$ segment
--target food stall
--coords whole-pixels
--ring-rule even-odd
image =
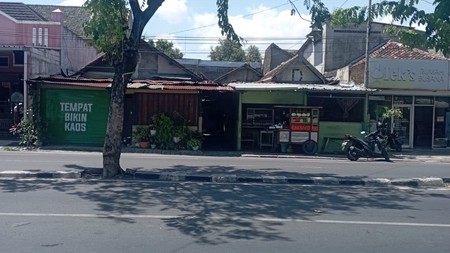
[[[319,133],[319,107],[301,106],[274,106],[275,111],[281,111],[284,116],[284,122],[281,117],[271,128],[275,130],[275,147],[280,146],[281,152],[288,152],[287,147],[295,145],[299,145],[305,154],[312,155],[317,153]]]

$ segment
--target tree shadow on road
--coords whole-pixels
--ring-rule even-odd
[[[16,194],[29,191],[53,190],[88,201],[93,205],[96,213],[105,214],[104,218],[113,219],[118,222],[133,223],[140,221],[139,215],[177,216],[163,219],[166,226],[194,239],[198,243],[214,245],[219,244],[230,243],[236,240],[283,241],[296,240],[284,234],[282,228],[288,221],[323,219],[330,215],[343,213],[354,216],[363,215],[365,209],[376,209],[388,211],[414,211],[414,203],[425,197],[441,198],[447,201],[449,197],[444,194],[433,194],[417,189],[401,190],[394,188],[344,187],[287,185],[263,184],[241,184],[187,183],[122,180],[96,181],[92,180],[80,181],[38,181],[16,180],[0,180],[0,194]],[[217,167],[217,171],[230,171],[230,167]],[[326,176],[321,174],[301,174],[300,176]]]

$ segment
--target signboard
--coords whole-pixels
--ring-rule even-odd
[[[305,141],[309,139],[309,132],[293,132],[295,131],[291,132],[291,142],[296,143],[300,143]]]
[[[90,146],[100,146],[103,144],[106,131],[106,126],[109,107],[109,92],[101,90],[81,90],[59,89],[44,89],[42,92],[41,106],[43,118],[47,124],[46,131],[47,138],[50,144],[76,145],[78,144]]]
[[[368,88],[400,89],[438,90],[450,90],[449,77],[449,61],[441,60],[414,60],[392,59],[386,59],[372,58],[369,63],[369,79]]]

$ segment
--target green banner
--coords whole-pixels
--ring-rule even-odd
[[[98,146],[102,146],[104,141],[109,107],[109,93],[105,90],[82,90],[60,89],[42,89],[41,98],[41,111],[45,126],[45,130],[48,144],[57,145],[75,145]]]

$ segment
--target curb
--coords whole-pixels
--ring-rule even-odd
[[[420,188],[444,187],[450,183],[450,178],[438,178],[434,177],[397,179],[379,178],[362,178],[340,177],[297,177],[275,176],[264,175],[262,176],[240,176],[233,174],[189,174],[177,172],[164,172],[160,173],[154,172],[136,171],[126,171],[125,176],[121,179],[131,179],[155,181],[180,182],[199,182],[222,183],[255,183],[278,184],[313,185],[336,186],[356,186],[379,187],[402,186]],[[44,172],[22,171],[4,171],[0,172],[0,179],[70,179],[93,178],[101,178],[101,171],[84,170],[86,171],[64,171]]]
[[[213,175],[176,173],[165,173],[141,172],[137,171],[130,174],[131,178],[135,179],[159,181],[192,182],[230,183],[256,183],[279,184],[294,184],[313,185],[358,186],[381,187],[398,186],[419,187],[443,187],[450,182],[450,178],[441,178],[431,177],[421,178],[399,179],[377,178],[356,178],[334,177],[297,177],[275,176],[238,176],[234,174],[217,174]]]
[[[35,178],[42,179],[50,179],[54,178],[63,179],[76,179],[81,178],[81,172],[79,171],[60,171],[44,172],[22,171],[1,171],[0,174],[0,179],[5,178],[20,179],[24,179],[28,178],[31,179]]]

